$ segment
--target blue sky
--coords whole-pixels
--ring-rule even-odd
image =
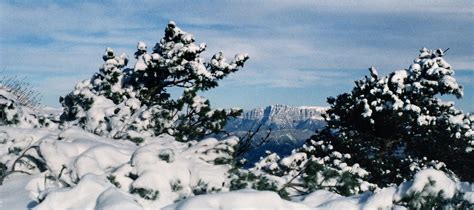
[[[206,42],[208,46],[207,57],[221,50],[230,58],[237,52],[247,52],[251,57],[244,69],[225,79],[218,88],[205,93],[215,107],[241,107],[246,109],[274,104],[325,106],[326,97],[335,96],[351,89],[354,80],[361,78],[368,73],[367,68],[374,65],[383,74],[408,67],[421,47],[450,49],[446,59],[456,70],[456,78],[465,88],[465,97],[455,103],[465,111],[474,111],[474,1],[272,1],[178,1],[168,2],[146,1],[107,1],[95,2],[77,1],[64,3],[48,1],[33,1],[25,3],[13,1],[0,1],[0,69],[4,74],[26,76],[43,95],[45,105],[59,107],[58,97],[72,90],[76,82],[90,77],[102,63],[101,55],[106,47],[112,47],[117,52],[132,55],[139,40],[153,46],[162,36],[165,24],[172,19],[184,30],[194,34],[198,42]]]

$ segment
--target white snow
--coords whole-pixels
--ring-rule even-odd
[[[3,137],[17,139],[23,142],[31,142],[25,145],[38,145],[38,153],[31,150],[31,155],[46,163],[47,170],[38,177],[32,175],[28,180],[24,180],[17,187],[28,189],[27,193],[32,195],[23,205],[40,201],[41,197],[47,197],[36,208],[41,209],[60,209],[73,208],[79,206],[86,208],[107,208],[119,205],[115,201],[121,200],[131,206],[157,209],[173,203],[177,200],[194,195],[192,189],[201,183],[207,184],[208,190],[217,189],[228,191],[227,171],[231,168],[227,164],[215,165],[213,161],[219,158],[230,158],[229,153],[237,142],[235,138],[219,140],[211,138],[196,142],[181,143],[168,136],[162,136],[145,139],[146,144],[140,148],[130,141],[108,139],[89,133],[81,129],[73,127],[62,132],[58,130],[36,129],[24,129],[5,127],[0,128]],[[151,189],[159,192],[158,198],[153,201],[146,200],[135,194],[130,194],[130,189]],[[0,160],[10,167],[18,156],[7,152],[1,152]],[[0,187],[9,191],[9,182],[16,182],[15,176],[11,175],[5,180],[6,184]],[[60,177],[61,182],[45,179],[44,176]],[[17,169],[28,171],[28,166],[21,164],[17,164]],[[115,182],[121,187],[115,187],[107,177],[114,177]],[[7,140],[2,146],[12,147],[13,143]],[[180,185],[181,189],[173,188],[173,184]],[[130,174],[135,174],[136,179],[129,178]],[[13,198],[6,196],[6,202]],[[115,198],[119,195],[125,199]]]
[[[306,204],[306,205],[314,207],[319,206],[329,200],[334,200],[342,198],[343,196],[340,195],[329,191],[323,190],[317,190],[306,196],[304,198],[302,201],[302,203]]]
[[[182,210],[205,209],[243,210],[241,209],[249,210],[288,210],[292,209],[305,210],[310,210],[311,208],[305,205],[283,200],[275,192],[248,190],[240,190],[236,191],[216,194],[212,194],[197,196],[164,208],[163,210]]]
[[[407,185],[410,187],[403,187],[399,188],[396,195],[395,200],[399,200],[401,198],[413,193],[420,192],[424,195],[433,195],[435,196],[441,193],[442,197],[446,199],[452,198],[455,194],[457,190],[456,183],[451,179],[444,173],[440,171],[433,169],[424,169],[416,174],[413,181],[408,184],[407,183],[401,184],[405,186]],[[433,185],[428,184],[432,181]]]
[[[372,196],[368,198],[366,202],[363,206],[364,209],[390,209],[393,205],[393,196],[396,191],[396,187],[389,187],[387,188],[381,189],[381,190]]]
[[[27,142],[31,145],[38,145],[41,156],[33,152],[28,153],[46,162],[47,170],[43,173],[31,171],[34,175],[23,175],[16,173],[8,176],[0,187],[0,204],[7,209],[72,209],[76,208],[99,209],[208,209],[297,209],[377,209],[404,208],[395,204],[412,193],[421,193],[421,195],[436,195],[441,192],[442,198],[449,199],[461,191],[465,200],[472,203],[474,199],[473,186],[469,183],[461,183],[455,181],[442,172],[434,169],[425,169],[417,173],[412,181],[408,181],[397,187],[391,187],[378,190],[373,193],[368,192],[353,196],[346,197],[324,190],[319,190],[305,196],[288,201],[281,198],[274,192],[249,190],[229,191],[228,171],[231,167],[227,164],[215,165],[213,161],[219,158],[229,158],[228,153],[237,142],[236,138],[220,140],[210,138],[197,142],[180,143],[168,136],[149,137],[145,139],[144,145],[140,147],[129,141],[108,139],[86,132],[81,129],[73,127],[63,131],[47,129],[36,129],[0,127],[3,138]],[[305,153],[296,153],[280,161],[291,167],[300,167],[296,163],[306,160]],[[146,189],[158,192],[156,200],[147,200],[135,193],[130,193],[132,189]],[[207,184],[207,191],[215,193],[197,196],[193,195],[193,189],[203,183]],[[18,155],[1,153],[0,160],[10,166]],[[270,164],[279,161],[279,156],[272,156],[266,163]],[[350,158],[335,152],[332,156],[342,158]],[[44,179],[48,176],[61,177],[60,181],[52,179]],[[11,147],[12,142],[8,140],[1,147]],[[22,164],[18,169],[28,170]],[[357,170],[355,164],[350,170]],[[428,185],[431,181],[435,185]]]
[[[143,41],[139,41],[137,45],[137,49],[142,51],[146,51],[147,50],[147,46],[146,45]]]
[[[79,206],[85,209],[92,209],[95,207],[97,198],[108,188],[114,186],[109,183],[105,177],[96,176],[96,175],[89,174],[81,178],[81,180],[74,188],[57,190],[55,191],[49,192],[45,200],[35,207],[36,210],[63,209],[71,209]]]
[[[202,96],[196,96],[192,98],[194,99],[193,100],[192,107],[195,108],[196,112],[200,112],[202,108],[207,107],[207,104],[206,103],[207,99]]]
[[[19,174],[15,174],[8,177],[4,180],[4,184],[0,186],[0,209],[27,209],[33,207],[38,203],[31,199],[29,195],[30,193],[25,187],[32,178],[31,176]]]

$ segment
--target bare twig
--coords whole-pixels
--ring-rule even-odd
[[[285,188],[291,186],[292,184],[291,182],[295,180],[298,177],[304,173],[307,167],[306,164],[304,168],[303,168],[294,176],[282,186],[278,192],[282,192]]]
[[[263,125],[263,123],[259,123],[261,124],[258,124],[255,130],[253,130],[253,125],[241,139],[238,144],[236,152],[234,154],[234,158],[237,159],[241,158],[244,154],[250,151],[253,145],[251,144],[255,142],[255,137],[260,131]],[[258,147],[262,146],[270,141],[270,136],[272,131],[273,130],[269,129],[266,135],[260,139],[260,141],[255,145]]]
[[[33,109],[41,108],[41,95],[38,91],[33,88],[32,84],[26,81],[26,77],[22,78],[18,78],[17,76],[6,76],[4,72],[0,72],[1,76],[0,77],[0,88],[6,89],[6,90],[14,95],[16,99],[21,105],[29,107]]]
[[[447,54],[445,53],[451,48],[447,48],[447,49],[443,51],[443,54]]]
[[[37,167],[40,171],[41,172],[45,171],[46,170],[46,166],[36,158],[30,155],[26,154],[30,149],[35,149],[39,155],[38,149],[40,148],[36,145],[28,148],[24,151],[23,152],[13,163],[12,167],[12,171],[15,171],[16,164],[23,158],[26,158],[33,162]]]

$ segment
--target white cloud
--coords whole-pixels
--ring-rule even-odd
[[[208,43],[207,57],[222,49],[230,59],[236,52],[248,52],[251,58],[243,70],[227,79],[229,85],[256,85],[274,87],[300,87],[338,84],[355,79],[346,69],[364,69],[373,65],[385,73],[402,68],[407,68],[421,46],[451,48],[447,60],[457,69],[473,70],[474,62],[472,28],[474,21],[472,14],[473,2],[465,1],[444,2],[440,1],[321,1],[281,1],[212,1],[206,2],[180,1],[167,4],[160,2],[129,2],[48,4],[40,3],[33,5],[0,3],[0,68],[42,76],[40,85],[42,89],[55,88],[63,94],[65,87],[50,86],[50,78],[59,79],[57,75],[69,75],[61,79],[69,81],[63,84],[72,87],[74,82],[96,71],[102,62],[101,57],[104,47],[112,46],[118,52],[134,53],[136,42],[142,40],[151,45],[160,40],[167,20],[173,19],[185,30],[195,34],[198,41]]]

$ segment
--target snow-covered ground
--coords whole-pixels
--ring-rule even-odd
[[[104,138],[74,127],[62,131],[54,128],[28,128],[0,127],[0,159],[9,169],[19,171],[7,175],[0,187],[0,209],[134,209],[261,209],[350,209],[405,208],[394,204],[414,192],[436,195],[440,194],[448,199],[461,195],[470,202],[474,202],[474,185],[454,181],[441,172],[433,169],[427,169],[420,172],[412,180],[395,187],[381,189],[374,193],[368,192],[347,198],[325,190],[319,190],[305,196],[294,197],[289,201],[280,198],[277,193],[268,191],[257,191],[248,189],[229,192],[228,170],[232,167],[225,162],[238,139],[232,137],[218,141],[212,138],[184,143],[179,142],[168,136],[150,137],[139,147],[130,141]],[[435,183],[427,189],[425,185],[431,181]],[[21,154],[25,154],[23,158],[17,159]],[[36,164],[43,164],[40,168]]]
[[[24,198],[17,201],[16,205],[20,205],[18,201],[28,201],[23,207],[42,201],[36,208],[41,209],[61,209],[82,206],[86,208],[93,208],[104,202],[110,204],[110,196],[122,196],[140,206],[156,209],[173,203],[178,200],[197,194],[196,190],[205,191],[213,189],[220,189],[225,190],[226,172],[231,168],[227,164],[214,164],[216,159],[230,159],[228,152],[237,141],[234,137],[219,141],[211,138],[198,142],[181,143],[168,136],[145,139],[145,144],[139,147],[130,141],[107,139],[89,133],[77,128],[71,128],[64,131],[44,129],[34,129],[2,127],[0,131],[2,137],[1,162],[5,163],[11,170],[20,171],[7,176],[2,187],[2,205],[6,205],[17,196],[7,192],[26,191]],[[23,171],[33,175],[25,176]],[[18,159],[24,153],[25,157]],[[38,161],[41,166],[37,168]]]

